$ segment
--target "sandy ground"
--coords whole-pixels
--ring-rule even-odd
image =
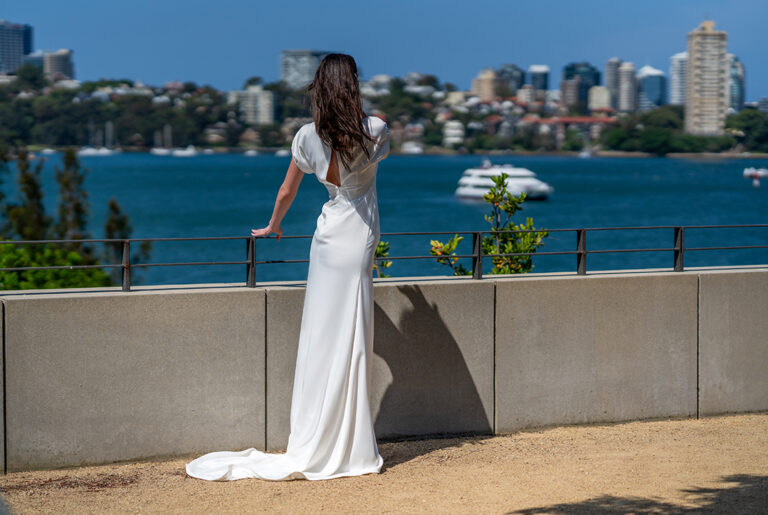
[[[472,437],[385,442],[378,445],[385,461],[382,473],[323,481],[302,480],[274,482],[252,479],[229,482],[207,482],[186,477],[183,459],[9,474],[0,479],[3,497],[14,513],[94,513],[119,512],[232,513],[275,512],[306,513],[326,512],[383,513],[449,512],[454,513],[702,513],[768,513],[768,413],[750,415],[553,428],[492,437]]]

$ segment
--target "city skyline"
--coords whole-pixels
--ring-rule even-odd
[[[131,8],[80,1],[65,12],[55,3],[47,1],[5,7],[0,18],[35,27],[35,50],[74,49],[79,79],[127,78],[158,86],[170,80],[190,80],[225,90],[240,89],[247,78],[258,74],[268,83],[280,78],[280,51],[304,48],[351,53],[357,59],[364,79],[380,73],[401,77],[410,71],[430,73],[467,91],[480,70],[512,62],[526,70],[531,64],[546,64],[551,68],[550,89],[557,89],[563,68],[570,62],[587,61],[603,72],[606,61],[615,56],[634,63],[637,70],[647,64],[668,73],[670,56],[685,50],[686,35],[708,15],[720,29],[728,31],[728,51],[738,56],[747,68],[746,101],[768,96],[768,67],[760,60],[761,14],[768,14],[768,5],[752,0],[729,2],[706,1],[647,2],[641,7],[594,0],[581,7],[562,2],[557,9],[528,6],[495,5],[489,2],[476,3],[475,12],[451,13],[457,2],[423,2],[409,9],[401,1],[388,8],[348,6],[334,2],[334,16],[322,16],[329,11],[307,2],[303,7],[258,6],[232,1],[217,4],[217,9],[200,9],[201,3],[164,2],[161,6],[140,0]],[[597,16],[612,23],[601,23],[598,31],[585,25]],[[369,19],[377,19],[376,30],[371,30]],[[501,19],[508,20],[503,33]],[[319,18],[324,24],[311,26]],[[669,16],[657,16],[660,9]],[[416,38],[431,42],[422,45]]]

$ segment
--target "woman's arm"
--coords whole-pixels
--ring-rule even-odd
[[[272,216],[268,225],[260,229],[252,229],[251,236],[265,236],[274,232],[277,236],[278,242],[282,234],[281,221],[288,210],[297,193],[299,185],[304,173],[296,164],[292,158],[284,180],[278,192]]]

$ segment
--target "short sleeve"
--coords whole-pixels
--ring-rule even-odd
[[[299,169],[306,173],[315,173],[312,167],[310,159],[308,154],[306,129],[307,126],[303,126],[296,134],[292,142],[291,150],[293,159]]]
[[[371,157],[371,162],[374,163],[382,160],[388,156],[390,151],[390,138],[389,129],[386,122],[377,118],[380,122],[381,126],[376,128],[373,133],[374,141],[373,151]]]

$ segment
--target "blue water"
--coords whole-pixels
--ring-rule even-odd
[[[554,156],[512,156],[491,158],[494,163],[510,163],[531,169],[556,189],[551,199],[543,202],[527,202],[515,221],[522,222],[526,216],[533,217],[537,228],[566,228],[666,225],[768,224],[768,180],[758,189],[741,176],[744,166],[765,166],[765,160],[692,160],[653,158],[578,158]],[[134,237],[248,236],[251,228],[265,226],[271,215],[275,196],[290,159],[272,156],[207,155],[191,158],[177,158],[139,154],[121,154],[108,157],[89,157],[80,159],[89,172],[85,181],[91,209],[91,237],[103,237],[108,198],[115,197],[131,219]],[[489,211],[485,204],[458,202],[452,194],[464,169],[481,164],[481,156],[391,156],[379,166],[378,189],[382,232],[419,231],[469,231],[489,228],[482,216]],[[152,251],[151,262],[245,260],[244,241],[214,241],[210,242],[155,242]],[[244,281],[245,265],[157,267],[142,270],[138,283],[165,284]],[[284,235],[311,235],[322,205],[328,198],[325,188],[311,175],[304,177],[298,194],[283,223]],[[587,241],[588,249],[667,248],[673,245],[673,229],[658,230],[589,232]],[[768,228],[747,229],[697,229],[686,232],[686,246],[761,245],[768,243]],[[588,270],[672,266],[672,252],[596,254],[588,256]],[[768,263],[768,249],[752,250],[687,252],[686,267]],[[257,259],[307,259],[310,240],[258,240]],[[306,279],[306,264],[264,264],[256,268],[258,281]],[[431,236],[381,237],[390,242],[392,256],[427,255],[429,250]],[[430,260],[399,260],[387,271],[394,276],[448,274],[448,269]],[[56,214],[57,193],[53,167],[60,164],[59,155],[47,160],[43,175],[47,213]],[[575,256],[535,257],[535,272],[575,270]],[[552,233],[542,251],[575,250],[575,233]],[[17,188],[9,176],[3,188],[13,197]],[[472,253],[469,238],[460,245],[460,254]]]

